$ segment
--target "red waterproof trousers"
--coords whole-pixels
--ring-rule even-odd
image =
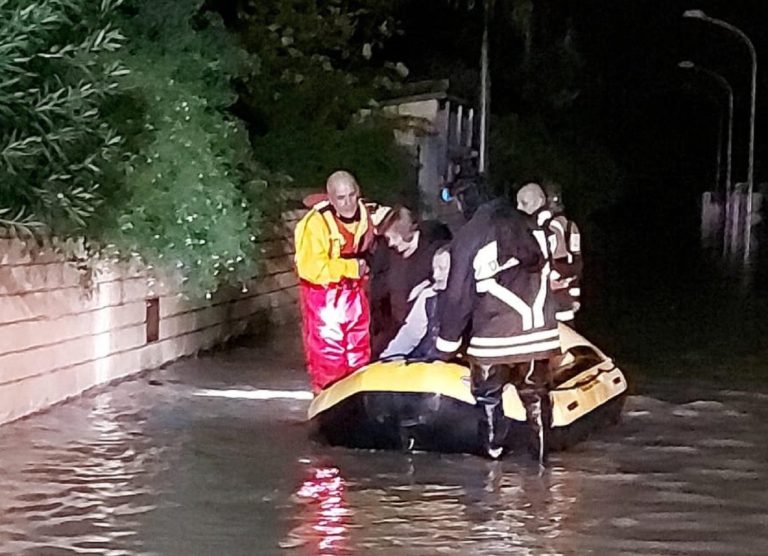
[[[304,281],[300,281],[300,299],[303,324],[303,339],[307,366],[313,390],[316,393],[340,379],[350,374],[370,361],[371,353],[369,332],[370,316],[364,280],[346,279],[339,283],[327,285],[317,285]]]

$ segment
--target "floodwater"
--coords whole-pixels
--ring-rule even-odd
[[[471,456],[358,451],[330,448],[310,442],[303,421],[308,403],[305,399],[262,399],[266,391],[305,391],[306,385],[295,329],[279,331],[263,346],[246,345],[179,363],[53,408],[48,412],[0,428],[0,555],[199,555],[476,554],[549,554],[726,555],[765,554],[768,544],[768,386],[765,354],[765,296],[743,293],[731,276],[709,276],[706,265],[688,264],[670,277],[670,260],[655,266],[603,266],[605,296],[589,298],[583,321],[587,335],[618,360],[634,382],[622,423],[564,453],[554,454],[544,473],[522,456],[495,463]]]
[[[495,463],[471,456],[372,452],[330,448],[309,442],[303,420],[308,402],[300,399],[257,399],[256,390],[304,390],[305,383],[294,339],[259,347],[242,347],[180,363],[57,407],[49,412],[0,428],[0,555],[136,554],[185,555],[352,554],[714,554],[764,554],[768,541],[768,394],[707,386],[678,389],[673,397],[649,391],[629,397],[623,423],[566,452],[555,455],[543,474],[523,456]]]

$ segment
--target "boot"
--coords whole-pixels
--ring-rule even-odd
[[[530,428],[530,442],[529,447],[532,458],[541,465],[545,465],[547,461],[552,418],[551,414],[552,410],[548,394],[543,396],[536,396],[526,397],[527,401],[523,401],[526,411],[527,421]]]
[[[548,367],[545,362],[531,362],[530,370],[519,390],[520,398],[525,408],[527,420],[530,430],[530,439],[529,448],[533,459],[543,466],[547,461],[549,442],[552,420],[552,406],[546,380]]]
[[[480,421],[479,430],[483,450],[488,457],[495,460],[501,458],[505,448],[507,432],[507,423],[503,412],[502,399],[503,388],[505,383],[506,369],[501,366],[489,366],[473,365],[472,372],[472,389],[477,405],[483,410],[483,416]]]
[[[496,403],[484,404],[478,399],[478,403],[482,405],[486,418],[481,421],[481,435],[485,452],[488,457],[495,460],[501,458],[505,449],[505,441],[507,428],[504,419],[503,411],[500,400]]]

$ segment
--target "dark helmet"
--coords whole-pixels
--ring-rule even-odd
[[[562,212],[564,209],[564,205],[562,197],[562,188],[558,183],[552,182],[546,182],[543,187],[547,200],[547,207],[553,212]]]
[[[446,183],[441,190],[441,199],[445,202],[450,202],[456,199],[459,209],[467,220],[471,219],[478,207],[489,200],[483,176],[476,175],[471,177],[459,178],[450,183]]]

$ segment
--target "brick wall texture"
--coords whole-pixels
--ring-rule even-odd
[[[33,248],[18,240],[0,239],[0,424],[26,416],[78,395],[87,390],[213,347],[244,332],[254,319],[266,316],[278,324],[296,320],[297,283],[292,260],[293,249],[292,232],[302,211],[284,213],[283,219],[260,244],[263,262],[259,275],[253,278],[245,290],[221,291],[208,300],[195,302],[184,299],[173,289],[155,281],[138,265],[119,265],[100,264],[89,288],[83,286],[83,275],[74,265],[49,250]],[[147,299],[159,299],[159,339],[147,342]]]

